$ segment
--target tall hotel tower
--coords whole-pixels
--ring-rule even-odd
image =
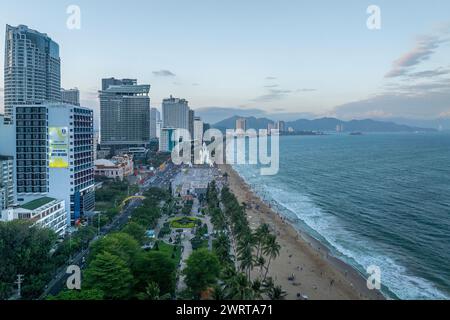
[[[5,83],[4,93],[5,115],[5,122],[10,124],[13,120],[14,106],[47,101],[60,101],[61,91],[61,85],[59,47],[52,39],[45,34],[39,32],[28,28],[27,26],[21,25],[14,27],[6,25],[4,77]]]
[[[5,149],[4,155],[15,157],[14,176],[16,191],[16,201],[18,206],[40,199],[51,197],[65,202],[64,206],[67,210],[67,224],[77,222],[85,212],[93,210],[95,205],[94,180],[93,127],[93,111],[87,108],[61,102],[60,69],[59,46],[46,35],[21,25],[17,27],[6,26],[5,74],[5,118],[3,128],[4,133],[0,138],[0,150]],[[12,140],[6,137],[7,132],[11,132]]]
[[[147,147],[150,141],[150,96],[149,98],[150,85],[138,85],[136,79],[117,79],[111,78],[102,80],[102,89],[99,93],[101,118],[100,116],[100,123],[101,145],[115,149],[126,149]]]

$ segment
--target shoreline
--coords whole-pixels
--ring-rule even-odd
[[[248,207],[246,211],[249,222],[253,230],[263,223],[267,223],[275,233],[278,241],[281,246],[280,256],[273,262],[269,274],[277,284],[281,285],[287,294],[286,300],[300,300],[303,295],[312,300],[386,300],[381,291],[368,289],[364,278],[355,268],[332,255],[329,249],[316,239],[305,232],[295,228],[291,222],[262,200],[230,165],[219,165],[220,170],[228,173],[228,184],[230,189],[236,196],[241,204],[245,202]]]

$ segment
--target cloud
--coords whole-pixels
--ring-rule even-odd
[[[157,71],[153,71],[153,75],[160,77],[175,77],[176,75],[170,71],[168,70],[161,70]]]
[[[266,102],[277,101],[282,99],[288,96],[288,94],[293,92],[291,90],[287,90],[275,89],[271,88],[273,89],[269,89],[267,94],[262,95],[252,100],[252,101],[257,102]]]
[[[200,86],[200,84],[198,83],[192,83],[192,86]]]
[[[444,43],[448,42],[450,40],[445,37],[448,31],[442,31],[437,35],[432,35],[420,36],[416,38],[414,47],[409,51],[393,62],[392,69],[384,76],[387,78],[394,78],[406,75],[411,69],[425,61],[429,60],[439,47]]]
[[[278,78],[271,76],[269,76],[264,79],[266,80],[275,80]]]
[[[279,86],[278,84],[275,84],[271,85],[265,85],[264,88],[275,88]]]
[[[442,113],[446,113],[450,108],[450,80],[447,79],[440,82],[424,83],[391,87],[393,89],[369,98],[344,104],[336,107],[334,111],[335,116],[347,119],[352,118],[384,117],[388,116],[395,117],[418,118],[427,119],[439,117]]]
[[[314,92],[318,90],[316,89],[307,88],[304,88],[296,90],[296,92]]]
[[[412,73],[408,74],[407,77],[410,78],[418,79],[423,78],[432,78],[450,74],[450,69],[446,69],[441,67],[433,70],[428,70]]]

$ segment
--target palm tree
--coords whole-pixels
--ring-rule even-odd
[[[262,255],[263,244],[266,242],[270,234],[270,230],[268,224],[262,224],[262,225],[258,227],[255,231],[252,236],[253,240],[253,244],[256,251],[255,258],[255,262],[256,266],[260,267],[260,272],[262,275],[262,269],[265,264],[265,260]]]
[[[251,270],[253,269],[254,263],[253,257],[252,254],[252,248],[250,245],[246,244],[239,244],[238,247],[238,251],[240,264],[240,268],[241,270],[246,272],[249,282],[251,278]]]
[[[281,247],[276,240],[276,236],[272,235],[271,235],[269,236],[268,236],[267,240],[263,247],[263,252],[269,259],[266,267],[266,271],[264,277],[264,281],[267,277],[271,261],[277,257],[278,257],[281,249]]]
[[[225,296],[230,300],[252,300],[255,298],[253,289],[250,282],[248,280],[246,275],[242,273],[237,273],[225,282],[225,289],[224,287]]]
[[[272,289],[268,292],[268,296],[270,300],[284,300],[284,299],[287,295],[285,291],[283,290],[281,286],[275,286],[271,288]]]

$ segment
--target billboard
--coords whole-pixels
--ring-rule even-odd
[[[49,168],[69,168],[69,133],[67,127],[49,127]]]

